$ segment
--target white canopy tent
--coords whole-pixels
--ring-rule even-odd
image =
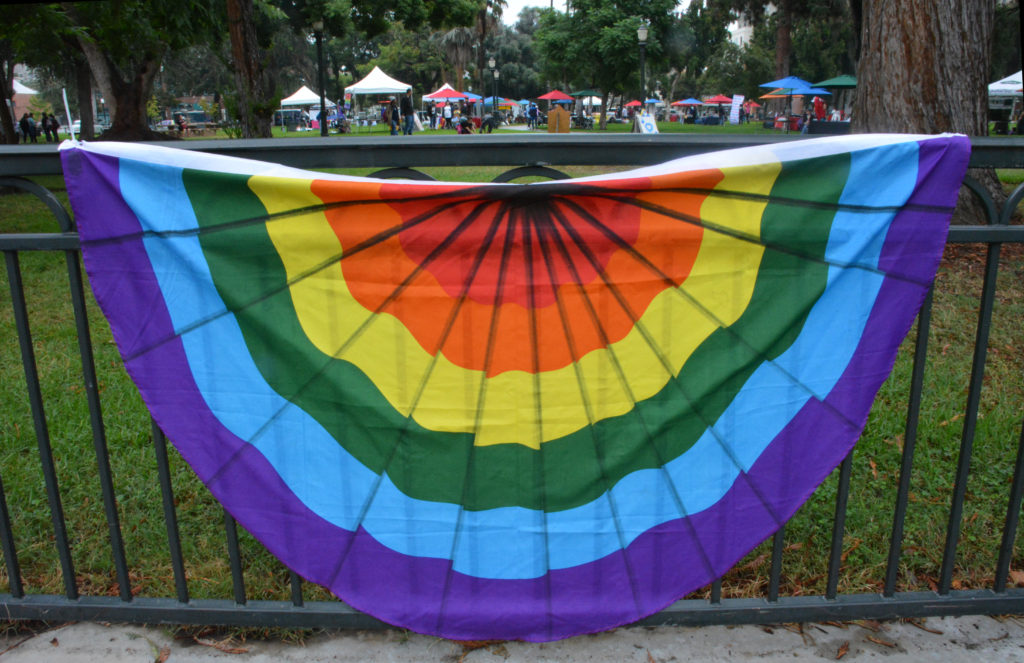
[[[28,87],[16,79],[13,79],[13,86],[14,94],[22,94],[33,95],[37,94],[37,91]]]
[[[1007,112],[1006,119],[1014,120],[1018,117],[1024,96],[1022,80],[1022,72],[1020,71],[988,85],[988,107],[990,112],[995,111],[999,115]]]
[[[282,107],[291,106],[318,106],[320,102],[320,96],[304,85],[300,89],[288,97],[281,100],[280,104]],[[333,107],[335,104],[328,99],[325,99],[327,107]]]
[[[1022,83],[1022,71],[1018,71],[1012,75],[990,84],[988,88],[989,97],[1021,97],[1024,86]]]
[[[443,93],[454,92],[457,98],[460,94],[449,83],[445,83],[439,88],[431,93],[422,95],[421,100],[425,102],[436,101],[443,100]]]
[[[345,93],[358,94],[402,94],[411,90],[411,86],[396,80],[384,73],[380,68],[375,66],[373,70],[365,77],[361,80],[345,88]]]

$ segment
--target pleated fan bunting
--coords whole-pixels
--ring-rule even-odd
[[[127,367],[154,418],[204,483],[238,521],[297,574],[325,586],[349,604],[392,624],[455,639],[556,639],[633,623],[712,581],[783,524],[852,448],[863,429],[871,404],[933,280],[970,150],[964,136],[863,135],[789,142],[690,157],[625,173],[526,185],[386,181],[325,174],[186,150],[118,143],[64,143],[61,154],[87,273]]]

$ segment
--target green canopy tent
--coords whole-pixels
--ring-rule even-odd
[[[602,92],[588,88],[587,89],[571,92],[570,95],[578,100],[577,114],[581,117],[584,117],[584,104],[590,101],[590,97],[602,97]],[[586,112],[588,116],[592,111],[592,104],[587,103],[591,108],[587,109]]]
[[[857,80],[855,76],[844,74],[814,84],[815,87],[839,90],[838,94],[834,96],[836,107],[843,109],[844,117],[848,116],[847,107],[853,101],[847,99],[848,95],[847,90],[855,89],[857,86]]]

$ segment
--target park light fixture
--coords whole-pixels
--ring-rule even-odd
[[[649,30],[649,24],[646,20],[642,20],[637,30],[637,35],[640,48],[640,79],[641,95],[644,103],[646,103],[647,95],[645,87],[645,53]]]
[[[328,136],[328,126],[326,109],[325,88],[325,70],[323,48],[323,35],[324,23],[322,19],[317,19],[312,24],[315,34],[318,59],[318,71],[320,106],[319,123],[321,136],[325,137]]]

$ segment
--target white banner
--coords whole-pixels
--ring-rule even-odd
[[[733,96],[730,112],[729,120],[730,124],[739,124],[740,117],[739,119],[740,108],[744,100],[744,95],[739,95],[737,94]]]

